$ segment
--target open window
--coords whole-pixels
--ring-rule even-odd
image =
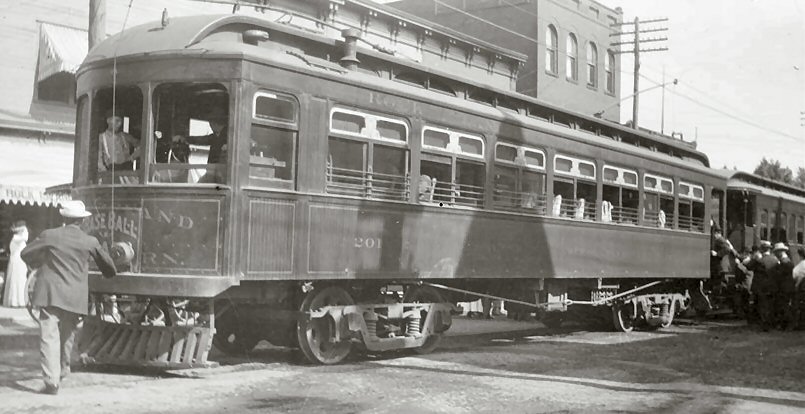
[[[704,190],[702,186],[682,181],[679,184],[679,228],[692,231],[704,232],[705,217]]]
[[[768,235],[769,237],[768,230],[768,211],[764,209],[760,213],[759,223],[760,237],[761,240],[769,240]]]
[[[638,173],[633,170],[608,165],[603,166],[602,208],[602,221],[626,224],[637,224],[639,215],[639,206]]]
[[[482,207],[484,198],[485,170],[484,156],[485,150],[485,144],[482,137],[471,134],[439,127],[426,126],[423,130],[422,137],[422,143],[423,151],[420,172],[421,181],[419,197],[420,201],[431,201],[440,203],[444,205],[461,205],[475,207]],[[422,193],[428,189],[423,185],[426,181],[430,182],[430,194]]]
[[[644,197],[643,224],[650,227],[673,228],[674,219],[675,214],[674,207],[674,183],[672,178],[647,173],[643,175]]]
[[[90,175],[95,184],[138,184],[140,180],[139,173],[141,158],[141,149],[143,98],[140,88],[136,86],[116,86],[113,93],[113,87],[104,88],[95,92],[90,118]]]
[[[594,220],[596,216],[596,202],[597,198],[596,181],[596,166],[592,160],[586,160],[572,156],[557,154],[554,158],[554,195],[551,208],[552,215],[577,219]]]
[[[251,133],[249,147],[249,183],[253,185],[292,188],[296,171],[294,167],[296,155],[299,116],[298,103],[294,96],[268,91],[258,91],[253,98]]]
[[[226,183],[229,159],[228,149],[231,144],[229,137],[229,93],[223,85],[215,83],[165,83],[156,87],[153,97],[153,104],[155,153],[153,154],[150,180],[155,183],[166,184],[217,184]]]
[[[534,214],[545,214],[547,207],[545,189],[545,155],[543,151],[535,148],[503,142],[498,142],[495,147],[494,186],[493,204],[495,208],[521,211]]]
[[[326,171],[326,191],[330,193],[402,201],[407,200],[410,193],[410,152],[408,148],[408,124],[402,120],[370,113],[343,108],[334,108],[330,114],[329,149]]]

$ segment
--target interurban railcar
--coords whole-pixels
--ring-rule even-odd
[[[805,229],[805,190],[749,173],[726,170],[722,172],[727,179],[727,214],[724,234],[738,250],[747,250],[753,246],[759,245],[759,240],[766,240],[773,243],[782,242],[789,245],[794,261],[804,259],[798,257],[797,248],[805,245],[804,235]]]
[[[709,277],[710,218],[724,216],[725,179],[708,168],[708,158],[687,143],[552,107],[536,100],[372,50],[354,51],[355,33],[347,31],[343,42],[286,25],[243,16],[198,16],[139,26],[120,33],[92,50],[77,74],[78,108],[74,195],[96,212],[87,228],[114,249],[124,272],[112,280],[91,276],[91,292],[99,312],[87,321],[82,345],[87,355],[103,362],[182,366],[205,364],[210,340],[226,352],[250,350],[259,340],[299,347],[311,362],[340,362],[356,343],[371,351],[406,348],[429,352],[450,324],[450,304],[467,292],[509,297],[541,306],[548,322],[558,322],[569,305],[586,306],[612,313],[616,329],[630,331],[635,322],[664,326],[685,301],[686,284]],[[100,138],[110,109],[123,120],[123,130],[140,140],[136,165],[102,167]],[[216,110],[224,115],[226,127],[209,149],[175,137],[208,134],[208,121]],[[114,311],[101,310],[116,299]],[[219,154],[213,164],[207,152]]]

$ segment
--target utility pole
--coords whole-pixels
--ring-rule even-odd
[[[628,25],[634,25],[633,31],[611,33],[610,37],[626,35],[632,35],[633,39],[629,41],[614,42],[609,45],[614,46],[619,46],[629,44],[633,45],[631,50],[618,50],[613,53],[617,54],[630,53],[634,53],[634,82],[633,89],[634,93],[633,108],[633,116],[632,125],[634,129],[638,129],[639,89],[640,52],[646,52],[665,51],[669,48],[664,47],[641,49],[640,43],[667,41],[668,37],[648,38],[641,38],[641,34],[656,32],[667,31],[668,27],[654,27],[641,29],[640,24],[656,23],[668,21],[668,18],[663,18],[640,21],[639,17],[635,17],[634,22],[623,22],[612,25],[612,27],[616,27]]]
[[[88,36],[88,50],[90,50],[106,38],[106,0],[89,0],[89,13]]]
[[[662,92],[661,113],[661,129],[660,133],[664,136],[664,115],[665,93],[665,68],[663,65],[662,82]]]

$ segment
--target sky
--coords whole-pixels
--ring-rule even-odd
[[[707,153],[714,168],[726,167],[752,172],[763,157],[775,159],[795,172],[799,166],[805,168],[805,40],[805,0],[597,0],[610,8],[622,7],[625,21],[633,21],[636,15],[644,20],[667,17],[667,22],[641,25],[641,28],[668,26],[669,32],[646,33],[645,37],[668,36],[667,51],[641,54],[639,91],[662,83],[664,69],[666,82],[678,78],[678,85],[667,85],[665,92],[665,132],[683,132],[685,140],[697,140],[699,150]],[[657,88],[640,95],[639,125],[659,132],[661,128],[662,89]],[[633,59],[631,54],[623,54],[621,64],[622,85],[621,96],[626,97],[633,93]],[[621,121],[632,120],[632,99],[623,101]],[[646,43],[644,47],[656,47],[659,43]]]

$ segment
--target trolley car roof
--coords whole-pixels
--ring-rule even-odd
[[[803,189],[753,174],[745,172],[730,170],[719,170],[718,173],[727,179],[727,186],[729,190],[745,191],[762,194],[770,197],[779,198],[803,204],[805,204],[805,189]]]
[[[339,42],[315,33],[309,32],[282,24],[248,16],[236,15],[204,15],[172,19],[169,25],[164,26],[158,21],[137,26],[112,36],[91,50],[78,74],[90,67],[116,57],[125,59],[181,53],[185,54],[228,55],[244,57],[266,58],[267,54],[274,60],[281,56],[280,60],[299,65],[300,59],[286,53],[279,54],[258,46],[254,46],[241,42],[215,40],[206,38],[226,26],[239,26],[238,31],[245,31],[247,27],[256,27],[269,31],[288,33],[317,42],[334,46]],[[513,98],[529,107],[538,107],[549,112],[566,117],[580,124],[594,125],[616,132],[622,136],[635,136],[677,150],[683,159],[679,159],[632,145],[607,139],[601,139],[606,145],[629,152],[635,152],[649,158],[659,158],[674,164],[679,163],[711,176],[724,177],[709,170],[709,160],[705,154],[690,147],[688,143],[639,131],[617,123],[565,110],[529,96],[483,84],[484,89],[503,97]],[[417,63],[375,51],[362,49],[360,54],[406,66],[426,74],[433,74],[477,86],[478,81],[460,78]],[[451,99],[447,96],[409,87],[405,91],[415,95],[437,100]],[[350,75],[377,86],[393,81],[369,76],[358,72],[351,72]],[[554,126],[557,132],[564,135],[589,136],[590,134],[579,129]],[[536,123],[535,118],[521,114],[506,114],[506,118],[516,118],[516,123]],[[479,109],[500,116],[499,109],[467,101],[473,110]],[[334,69],[342,73],[347,73],[346,69],[341,68],[334,62],[326,61],[331,76]],[[311,56],[304,56],[304,60],[313,61],[318,59]],[[396,82],[398,90],[405,85]],[[324,65],[316,65],[320,70]],[[454,107],[456,102],[449,102]],[[697,163],[703,167],[696,168]]]

